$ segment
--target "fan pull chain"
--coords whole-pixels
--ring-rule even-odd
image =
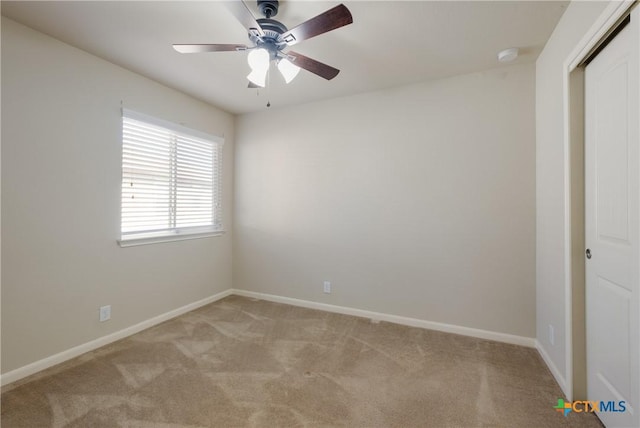
[[[267,101],[268,99],[266,106],[268,109],[271,105],[270,100],[270,85],[271,71],[270,73],[271,68],[270,66],[267,72],[266,86],[267,94]]]

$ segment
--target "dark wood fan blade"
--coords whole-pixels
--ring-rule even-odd
[[[242,0],[234,0],[232,1],[226,2],[226,6],[230,11],[243,26],[250,32],[255,32],[260,36],[264,36],[264,32],[249,9],[246,5]]]
[[[297,66],[313,73],[328,80],[330,80],[337,76],[340,70],[295,52],[290,51],[286,53],[293,64]]]
[[[236,51],[248,49],[246,45],[232,44],[174,44],[173,46],[175,50],[181,53],[194,53],[213,52]]]
[[[300,42],[341,27],[353,23],[351,12],[342,4],[341,4],[297,26],[283,34],[283,39],[291,46]]]

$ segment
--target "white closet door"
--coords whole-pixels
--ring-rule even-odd
[[[631,17],[631,21],[597,56],[587,67],[585,73],[585,208],[587,257],[586,264],[587,366],[588,398],[592,401],[615,401],[618,411],[623,400],[625,412],[602,411],[597,414],[607,427],[640,427],[639,411],[640,358],[639,349],[640,323],[639,315],[640,301],[639,286],[640,274],[640,222],[639,211],[640,191],[639,112],[640,76],[637,69],[640,47],[640,8],[636,8]]]

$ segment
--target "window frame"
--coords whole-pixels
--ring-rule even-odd
[[[121,126],[120,191],[120,238],[116,241],[121,247],[125,247],[175,241],[197,239],[221,235],[225,233],[222,220],[222,178],[224,137],[219,136],[196,130],[168,121],[127,109],[122,109]],[[212,209],[213,224],[204,226],[182,227],[170,227],[166,229],[151,231],[122,232],[123,218],[123,190],[124,170],[124,124],[125,118],[144,123],[148,125],[168,131],[174,136],[182,136],[199,140],[203,140],[212,144],[213,155],[212,162]],[[174,200],[167,205],[175,208],[178,203]]]

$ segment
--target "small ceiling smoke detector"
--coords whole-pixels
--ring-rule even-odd
[[[516,59],[518,56],[519,51],[518,48],[510,48],[503,50],[498,53],[498,61],[501,62],[510,62]]]

